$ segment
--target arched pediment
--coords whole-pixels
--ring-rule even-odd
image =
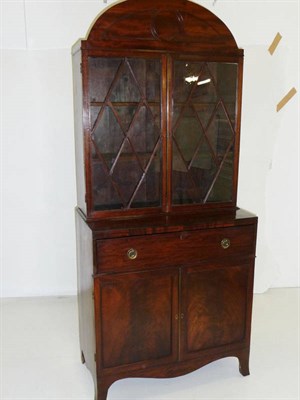
[[[97,44],[103,48],[136,48],[148,50],[187,50],[187,44],[192,51],[211,50],[219,50],[233,53],[238,50],[234,37],[224,23],[210,11],[190,1],[184,0],[168,0],[164,1],[158,0],[128,0],[112,6],[99,16],[89,31],[87,42],[92,46]]]

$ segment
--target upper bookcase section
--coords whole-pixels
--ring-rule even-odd
[[[106,49],[136,49],[166,51],[180,51],[193,53],[197,52],[221,55],[221,54],[234,56],[243,55],[242,50],[239,50],[232,34],[225,24],[211,12],[203,7],[186,0],[127,0],[107,8],[96,20],[90,29],[86,40],[82,42],[82,48],[93,49],[97,48]]]

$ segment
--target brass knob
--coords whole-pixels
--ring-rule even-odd
[[[223,238],[221,242],[221,246],[224,250],[225,249],[229,248],[231,243],[230,240],[231,239],[225,238],[224,239]]]
[[[127,255],[130,260],[132,260],[136,259],[138,254],[137,251],[138,250],[136,250],[132,248],[127,251]]]

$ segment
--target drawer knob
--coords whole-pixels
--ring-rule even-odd
[[[132,248],[127,251],[127,255],[130,260],[132,260],[136,259],[138,254],[137,251],[138,250],[136,250]]]
[[[229,248],[231,243],[230,240],[231,239],[225,238],[224,239],[223,238],[221,242],[221,246],[224,250],[225,249]]]

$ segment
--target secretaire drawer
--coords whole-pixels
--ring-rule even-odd
[[[254,255],[255,247],[255,225],[202,230],[196,231],[186,231],[175,233],[139,236],[113,239],[97,240],[96,244],[97,264],[97,272],[103,272],[112,271],[119,268],[138,269],[163,266],[170,266],[188,264],[207,259],[212,259],[230,256],[243,255],[247,256]]]

